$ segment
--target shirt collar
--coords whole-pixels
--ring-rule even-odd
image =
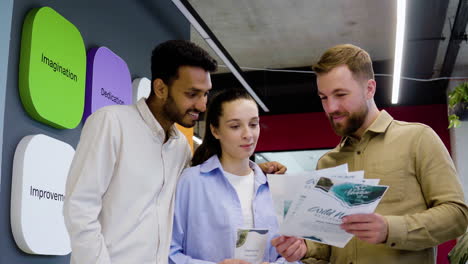
[[[393,117],[384,110],[382,110],[375,121],[370,125],[366,132],[369,131],[377,133],[384,133],[387,129],[393,120]]]
[[[378,134],[380,133],[384,133],[387,129],[393,120],[393,118],[389,113],[384,110],[381,110],[379,114],[375,121],[367,128],[363,135],[364,135],[370,131]],[[346,136],[347,137],[342,137],[342,138],[339,145],[340,147],[344,147],[347,143],[352,143],[354,139],[352,137]]]
[[[224,171],[222,167],[221,163],[217,155],[213,155],[206,161],[200,165],[200,171],[203,173],[208,173],[216,169],[218,169],[223,175],[224,177]],[[254,175],[256,183],[259,184],[265,184],[266,182],[266,177],[260,167],[255,163],[254,162],[249,160],[249,164],[250,168],[254,171]]]
[[[145,100],[145,98],[141,98],[136,104],[136,106],[139,112],[147,126],[153,131],[153,133],[164,140],[165,136],[165,134],[164,130],[160,124],[156,119],[153,114],[150,110]],[[169,131],[169,137],[175,139],[179,138],[178,129],[174,126],[176,125],[172,125]]]

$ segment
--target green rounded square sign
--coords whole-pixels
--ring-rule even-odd
[[[81,34],[75,26],[48,6],[31,10],[27,15],[24,22],[22,34],[19,73],[19,90],[22,103],[29,115],[39,121],[60,129],[73,129],[80,123],[84,109],[86,66],[86,53],[84,44]]]

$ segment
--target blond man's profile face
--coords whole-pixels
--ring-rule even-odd
[[[356,78],[346,65],[341,65],[326,73],[319,74],[317,78],[318,94],[321,99],[323,108],[334,130],[338,135],[343,136],[351,135],[359,129],[364,123],[369,110],[366,102],[368,98],[366,91],[367,81]]]

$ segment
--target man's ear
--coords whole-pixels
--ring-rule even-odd
[[[367,81],[366,94],[366,99],[372,99],[374,97],[376,90],[376,83],[374,79],[370,79]]]
[[[168,92],[168,86],[159,78],[158,78],[153,81],[153,88],[152,86],[155,96],[156,94],[156,97],[163,100],[167,98]]]
[[[211,132],[215,138],[219,140],[219,136],[217,128],[216,128],[212,125],[210,125],[210,128]]]

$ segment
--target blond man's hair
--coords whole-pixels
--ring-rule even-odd
[[[370,56],[366,51],[354,45],[350,44],[341,44],[330,48],[323,54],[318,62],[311,67],[316,73],[318,75],[324,74],[329,72],[335,68],[342,65],[346,65],[353,74],[353,77],[357,80],[365,80],[374,79],[374,73]]]

